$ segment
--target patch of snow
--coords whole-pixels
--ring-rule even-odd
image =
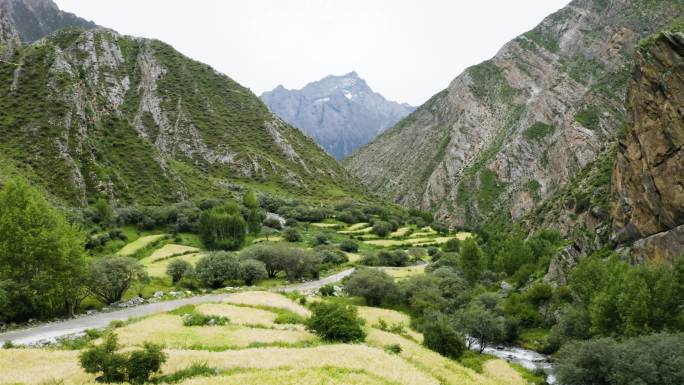
[[[352,99],[354,95],[350,92],[348,91],[344,91],[344,95],[347,99],[351,100]]]
[[[325,98],[320,98],[315,100],[314,103],[317,104],[321,104],[329,101],[331,99],[328,97],[323,97]]]

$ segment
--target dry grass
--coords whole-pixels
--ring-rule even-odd
[[[141,262],[150,276],[155,277],[161,277],[165,276],[168,265],[175,260],[186,260],[194,266],[197,262],[204,254],[200,253],[194,253],[179,255],[169,258],[168,256],[185,252],[191,252],[198,249],[186,246],[176,245],[165,245],[150,256],[141,260]],[[186,250],[184,251],[179,251],[175,253],[168,254],[169,250],[173,250],[175,248],[170,248],[162,253],[154,255],[159,251],[167,247],[166,246],[177,246],[176,250]],[[164,255],[165,253],[168,257],[161,257],[158,255]]]
[[[396,279],[401,279],[416,275],[420,275],[425,274],[425,266],[423,265],[421,266],[416,266],[397,268],[391,268],[389,267],[381,269],[387,274]]]
[[[126,245],[121,249],[117,253],[117,255],[126,256],[132,255],[139,250],[160,239],[166,236],[165,234],[158,234],[154,235],[150,235],[141,237],[134,241]]]
[[[362,228],[354,230],[346,230],[338,231],[339,234],[356,235],[363,234],[367,234],[371,232],[372,231],[372,227],[364,227],[366,228]]]
[[[408,227],[401,227],[395,231],[391,233],[390,232],[390,237],[394,238],[401,237],[405,236],[410,230],[412,228]]]
[[[341,227],[341,225],[336,223],[328,223],[321,222],[317,223],[311,223],[311,227],[312,226],[320,228],[336,228]]]
[[[167,244],[156,250],[148,257],[142,259],[140,263],[146,264],[158,262],[163,259],[176,255],[195,253],[200,251],[198,248],[189,246],[174,244]]]
[[[244,305],[259,306],[266,306],[285,309],[293,312],[304,317],[310,316],[310,311],[304,307],[300,305],[280,294],[262,291],[249,291],[235,294],[224,299],[224,302]]]
[[[237,306],[226,304],[213,304],[209,303],[196,306],[196,311],[208,315],[215,315],[229,318],[231,324],[236,324],[248,326],[258,326],[266,328],[271,328],[285,330],[304,330],[304,325],[284,324],[275,324],[274,321],[278,315],[270,311],[244,306]]]
[[[281,236],[270,236],[268,237],[262,237],[254,239],[253,244],[264,242],[279,242],[283,241],[283,237]]]
[[[0,349],[0,384],[16,384],[35,385],[63,381],[64,385],[81,384],[94,382],[95,376],[89,375],[83,372],[78,362],[78,351],[52,351],[37,349]]]
[[[365,222],[360,222],[362,223],[357,223],[352,225],[347,228],[347,230],[357,230],[365,228],[370,226],[370,224]]]
[[[365,240],[364,243],[371,245],[385,247],[396,246],[400,246],[406,243],[405,241],[394,240],[382,239],[378,239],[376,240]]]
[[[345,253],[347,256],[349,260],[349,262],[353,263],[357,262],[362,259],[363,256],[357,253]]]
[[[163,369],[167,374],[186,367],[192,362],[206,362],[208,366],[223,369],[244,368],[267,369],[281,368],[300,369],[330,367],[358,370],[364,370],[371,374],[399,384],[408,385],[439,385],[438,381],[427,373],[418,370],[398,356],[388,354],[381,350],[363,345],[346,345],[340,344],[297,349],[285,348],[272,348],[250,349],[235,351],[214,352],[173,350],[169,351],[169,359]],[[271,384],[264,381],[263,384]]]
[[[472,370],[459,365],[457,362],[444,357],[426,348],[419,344],[401,336],[371,328],[366,339],[367,344],[373,346],[382,347],[393,344],[399,344],[402,348],[402,352],[398,355],[421,370],[431,374],[443,384],[454,385],[507,385],[514,382],[507,382],[500,377],[494,377],[484,374],[480,374]]]
[[[410,317],[403,313],[392,310],[373,307],[358,306],[359,316],[366,321],[366,324],[371,327],[377,325],[382,318],[389,326],[399,324],[401,324],[404,328],[405,333],[415,341],[422,343],[423,339],[423,335],[415,331],[410,328]]]
[[[235,325],[187,327],[183,325],[181,317],[169,314],[162,314],[150,317],[115,330],[122,346],[138,346],[146,342],[151,342],[163,344],[168,348],[195,348],[212,349],[229,347],[234,348],[245,347],[255,343],[264,344],[272,344],[276,343],[291,344],[317,340],[315,336],[307,332],[298,330],[279,330],[247,327]]]
[[[492,359],[483,363],[483,372],[485,376],[496,380],[503,384],[520,385],[525,385],[526,381],[521,377],[519,373],[504,361],[499,359]]]
[[[268,384],[291,385],[390,385],[390,383],[381,378],[371,375],[364,371],[355,371],[333,368],[313,368],[309,369],[283,369],[239,371],[231,375],[213,377],[193,378],[179,384],[182,385],[263,385]]]

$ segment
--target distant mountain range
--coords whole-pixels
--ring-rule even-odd
[[[277,115],[287,122],[300,129],[311,137],[336,159],[343,159],[412,112],[416,108],[409,105],[386,100],[382,95],[373,91],[355,71],[341,76],[328,76],[320,80],[308,84],[300,90],[288,90],[281,85],[272,90],[261,95],[262,101]]]
[[[26,43],[35,41],[57,30],[67,27],[76,27],[84,29],[91,29],[99,27],[94,22],[83,19],[71,13],[60,10],[56,4],[50,0],[0,0],[0,8],[16,30],[21,42]]]

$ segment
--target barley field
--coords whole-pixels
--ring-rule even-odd
[[[224,299],[224,303],[230,303],[243,305],[260,306],[264,306],[285,309],[304,317],[308,317],[310,315],[310,311],[303,306],[298,304],[286,297],[280,294],[262,291],[251,291],[236,294]]]
[[[134,241],[129,243],[122,248],[117,252],[117,255],[125,256],[129,256],[133,254],[139,250],[160,239],[164,238],[167,234],[158,234],[154,235],[142,236]]]

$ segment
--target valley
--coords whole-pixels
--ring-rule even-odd
[[[679,0],[573,0],[500,48],[494,57],[467,68],[443,90],[418,107],[392,102],[373,90],[356,72],[325,77],[298,90],[279,87],[261,94],[160,40],[126,35],[60,9],[53,0],[0,0],[0,381],[0,385],[180,384],[493,385],[652,385],[684,383],[684,151],[684,4]],[[237,40],[213,35],[198,43],[229,54],[231,62],[292,59],[285,50],[236,55]],[[260,28],[277,30],[277,20],[248,8],[244,22],[260,25],[242,30],[250,44],[259,45]],[[401,43],[402,52],[378,51],[410,61],[412,49]],[[285,15],[298,0],[264,8]],[[329,30],[298,38],[297,45],[325,38]],[[343,11],[314,18],[335,25]],[[300,68],[330,60],[312,55]],[[366,52],[356,59],[361,64],[380,59]],[[289,83],[295,76],[285,68],[276,68]],[[389,19],[402,13],[399,4],[386,12]],[[289,26],[276,32],[288,35],[301,26]],[[236,4],[212,4],[211,11]]]

